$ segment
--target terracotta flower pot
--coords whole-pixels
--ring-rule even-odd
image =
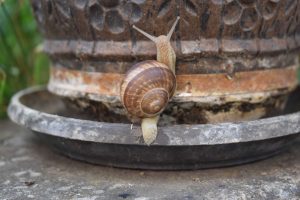
[[[97,107],[105,105],[110,110],[124,115],[124,110],[120,102],[119,94],[120,84],[126,71],[135,63],[149,59],[155,59],[156,49],[153,43],[132,29],[133,24],[153,35],[166,34],[177,16],[182,17],[173,37],[173,44],[177,57],[176,73],[177,77],[177,92],[164,113],[166,123],[201,123],[248,120],[276,114],[284,107],[287,96],[297,86],[297,78],[298,52],[300,48],[300,2],[292,0],[267,0],[263,1],[255,0],[209,0],[205,1],[189,0],[176,1],[168,0],[151,1],[143,0],[76,0],[72,1],[60,0],[32,0],[32,6],[41,31],[45,38],[44,46],[52,61],[51,78],[48,85],[48,89],[55,94],[74,100],[80,107],[97,114]]]

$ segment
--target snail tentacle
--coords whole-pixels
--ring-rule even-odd
[[[132,27],[141,33],[145,36],[152,41],[156,43],[157,41],[157,37],[153,36],[148,33],[147,33],[134,25]]]
[[[175,19],[177,20],[173,23],[172,27],[167,35],[168,40],[170,41],[171,37],[175,30],[175,28],[177,24],[180,19],[180,16],[179,16]]]

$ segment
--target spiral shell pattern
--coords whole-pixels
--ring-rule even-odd
[[[121,85],[121,100],[128,113],[139,118],[150,117],[156,116],[162,112],[168,103],[169,99],[173,96],[176,88],[176,77],[167,65],[154,60],[150,60],[138,63],[131,68],[127,73]]]

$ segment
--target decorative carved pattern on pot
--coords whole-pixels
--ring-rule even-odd
[[[142,0],[125,1],[115,0],[75,0],[71,2],[64,0],[50,0],[42,1],[32,0],[32,5],[38,21],[42,28],[48,30],[45,32],[46,38],[65,39],[79,39],[77,38],[88,40],[102,40],[108,37],[110,34],[115,35],[126,32],[128,38],[128,23],[134,23],[139,21],[142,17],[141,5],[146,1]],[[72,32],[70,36],[70,32]]]
[[[76,40],[80,39],[88,41],[126,41],[121,44],[130,43],[127,55],[131,57],[133,48],[137,41],[144,40],[142,36],[136,34],[130,27],[132,24],[136,24],[146,31],[154,35],[159,35],[167,32],[167,27],[176,15],[180,15],[182,20],[180,26],[177,30],[176,39],[176,45],[183,58],[192,54],[221,53],[249,53],[258,54],[272,52],[291,50],[297,48],[288,48],[285,43],[286,38],[293,39],[295,43],[299,45],[299,40],[296,36],[300,34],[300,28],[296,26],[299,22],[299,14],[300,6],[298,0],[268,0],[264,1],[252,0],[237,0],[219,1],[208,1],[186,0],[179,1],[163,0],[156,1],[136,0],[129,1],[121,0],[104,1],[98,0],[77,0],[69,2],[65,0],[32,0],[32,4],[39,23],[45,34],[46,39],[57,40]],[[271,43],[275,42],[277,47],[265,46]]]

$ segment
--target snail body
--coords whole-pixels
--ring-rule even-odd
[[[177,17],[177,19],[173,25],[168,35],[162,35],[158,37],[154,37],[134,26],[132,27],[140,32],[154,42],[155,42],[157,50],[157,60],[149,60],[137,63],[127,72],[121,85],[120,94],[121,101],[124,107],[131,116],[135,118],[141,118],[142,122],[141,124],[143,137],[146,144],[150,145],[155,139],[157,135],[157,123],[159,119],[159,115],[163,111],[174,94],[176,89],[175,65],[176,59],[176,55],[171,45],[170,40],[180,17]]]

